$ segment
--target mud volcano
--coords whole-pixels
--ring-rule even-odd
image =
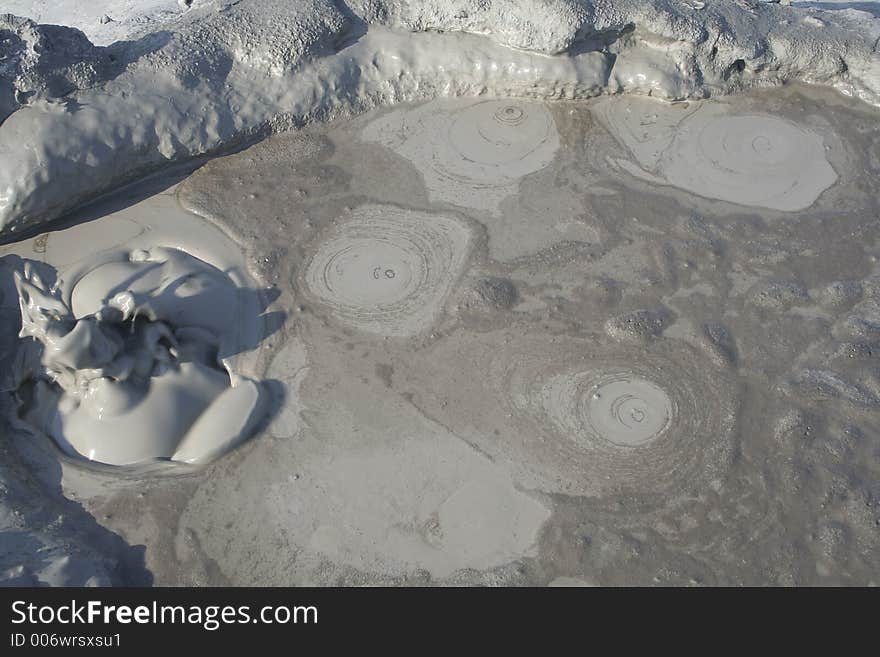
[[[676,411],[664,390],[652,382],[623,371],[605,374],[591,385],[577,411],[583,415],[592,433],[618,446],[624,447],[641,445],[657,438],[667,429]],[[555,394],[554,385],[549,392]],[[566,398],[570,391],[564,391]]]

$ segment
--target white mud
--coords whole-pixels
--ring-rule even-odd
[[[421,172],[432,200],[494,211],[505,197],[517,191],[519,179],[543,168],[552,161],[559,147],[559,138],[552,115],[544,104],[534,102],[501,100],[497,101],[436,101],[408,110],[397,110],[368,125],[362,134],[364,140],[378,142],[405,157]]]
[[[180,543],[190,534],[197,537],[204,559],[211,559],[233,582],[265,585],[284,583],[424,583],[451,581],[480,582],[481,575],[536,553],[539,531],[551,512],[542,501],[519,490],[506,471],[441,426],[428,420],[378,382],[375,377],[395,378],[393,368],[377,366],[377,359],[338,345],[338,333],[306,320],[271,365],[268,376],[304,377],[304,385],[288,385],[284,410],[275,417],[267,431],[278,438],[255,441],[201,481],[193,496],[187,498],[180,519]],[[232,498],[221,493],[231,485],[240,492]],[[303,371],[304,354],[308,357],[307,371]]]
[[[322,562],[390,577],[405,577],[422,569],[439,581],[463,569],[487,570],[535,553],[538,530],[550,514],[547,508],[515,489],[507,475],[452,436],[436,435],[422,428],[391,450],[380,448],[299,461],[294,479],[277,478],[274,471],[266,473],[264,464],[251,464],[235,478],[267,478],[272,481],[260,498],[219,505],[207,497],[207,487],[190,504],[184,522],[206,536],[217,535],[212,523],[237,522],[260,538],[243,536],[231,542],[232,554],[215,553],[213,557],[243,580],[267,585],[279,581],[270,569],[274,559],[268,547],[287,536],[296,537],[299,555],[296,581],[311,581]],[[259,565],[249,573],[244,566],[254,559]],[[262,518],[262,528],[253,521]]]
[[[599,106],[602,120],[630,151],[635,163],[618,159],[617,164],[627,172],[655,183],[671,185],[702,196],[744,205],[787,211],[803,210],[813,204],[820,195],[837,180],[837,175],[828,161],[822,136],[782,118],[764,114],[732,114],[726,105],[703,103],[672,105],[640,98],[608,99]]]
[[[387,206],[364,206],[356,209],[328,234],[322,237],[305,271],[304,282],[309,292],[322,303],[339,319],[355,329],[392,336],[414,335],[429,328],[441,311],[446,298],[456,282],[469,253],[471,236],[468,226],[453,217],[439,216]]]
[[[733,203],[620,173],[607,162],[634,156],[601,121],[602,102],[549,105],[561,146],[549,164],[521,178],[495,210],[438,200],[416,163],[388,146],[362,139],[363,130],[388,116],[388,111],[272,139],[201,168],[180,187],[186,207],[229,225],[243,238],[249,262],[278,282],[281,306],[291,313],[266,376],[276,383],[280,406],[264,433],[178,488],[166,486],[145,503],[126,491],[92,503],[128,541],[148,542],[148,563],[157,581],[254,584],[546,584],[551,582],[708,584],[869,582],[876,571],[876,441],[880,392],[874,375],[878,319],[874,230],[877,203],[862,172],[877,170],[875,114],[830,94],[793,87],[724,100],[724,116],[770,115],[821,137],[837,178],[807,209],[791,212]],[[402,226],[434,238],[452,223],[468,247],[439,302],[411,315],[379,312],[411,297],[420,259],[402,255],[415,241]],[[144,504],[156,527],[150,533],[129,521]],[[496,242],[505,227],[523,244]],[[160,517],[173,507],[173,529]],[[425,242],[419,253],[443,251]],[[366,217],[373,230],[356,231]],[[687,115],[695,106],[673,106]]]

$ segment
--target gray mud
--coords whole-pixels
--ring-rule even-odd
[[[878,113],[834,94],[792,86],[723,100],[725,116],[771,115],[818,140],[816,175],[795,185],[817,185],[787,197],[786,172],[779,172],[770,209],[761,199],[710,198],[711,185],[694,194],[678,179],[657,181],[629,145],[600,117],[626,109],[629,98],[541,105],[540,151],[501,142],[498,153],[520,160],[503,176],[487,170],[503,160],[486,157],[478,176],[448,176],[456,149],[445,150],[438,170],[419,145],[443,139],[443,133],[417,135],[411,148],[403,131],[455,124],[456,111],[473,112],[474,99],[399,107],[271,138],[235,155],[211,161],[188,178],[177,191],[182,207],[224,226],[243,246],[251,274],[279,291],[275,307],[287,320],[261,347],[279,406],[265,431],[216,463],[184,477],[116,480],[66,464],[65,491],[130,545],[145,544],[145,564],[157,584],[620,584],[819,585],[880,583],[880,274],[878,260]],[[507,118],[534,110],[533,104],[511,100]],[[386,143],[375,140],[376,125],[400,138]],[[735,177],[754,154],[737,151]],[[768,144],[753,135],[758,156]]]

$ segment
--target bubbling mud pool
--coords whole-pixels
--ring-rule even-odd
[[[187,302],[171,311],[115,292],[141,289],[131,282],[60,295],[74,319],[100,325],[102,312],[124,317],[138,346],[148,327],[131,321],[127,308],[142,308],[145,322],[169,323],[151,364],[186,351],[187,334],[202,341],[197,362],[225,380],[203,412],[243,385],[258,385],[268,408],[251,441],[220,439],[226,456],[173,478],[82,469],[82,460],[63,460],[63,491],[132,545],[141,544],[156,584],[767,584],[876,583],[880,566],[880,382],[875,361],[880,333],[876,173],[880,167],[877,113],[820,90],[793,86],[714,101],[669,104],[649,98],[615,97],[576,103],[514,99],[446,100],[386,109],[274,136],[233,155],[212,160],[166,191],[61,230],[3,247],[3,253],[50,264],[73,290],[90,279],[69,272],[138,267],[180,253],[194,291],[212,290],[203,312]],[[10,440],[34,468],[58,458],[50,451],[36,452],[19,421]],[[18,293],[4,290],[2,321],[18,328]],[[176,334],[219,305],[225,310],[202,332]],[[171,460],[182,443],[174,437],[160,453]],[[0,353],[19,355],[21,340]],[[70,254],[67,242],[88,247]]]

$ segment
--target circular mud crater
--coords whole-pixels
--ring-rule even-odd
[[[546,492],[601,497],[621,493],[645,496],[646,502],[659,495],[681,495],[698,481],[711,481],[729,468],[739,405],[738,390],[730,372],[714,366],[702,352],[679,340],[661,339],[646,345],[623,345],[601,334],[589,339],[561,336],[521,335],[504,330],[478,335],[460,335],[434,348],[427,361],[412,370],[406,386],[424,391],[414,402],[428,415],[474,443],[478,449],[513,468],[521,485]]]
[[[553,118],[545,106],[513,101],[487,101],[470,107],[456,114],[448,132],[449,150],[443,148],[442,156],[437,159],[436,165],[447,177],[481,184],[506,183],[545,166],[558,146]]]
[[[597,115],[616,138],[629,151],[633,161],[617,159],[617,164],[632,175],[656,184],[669,185],[703,197],[748,206],[791,212],[805,209],[813,205],[822,193],[837,181],[838,174],[828,161],[824,136],[811,127],[786,118],[753,111],[735,111],[731,105],[714,102],[668,104],[645,98],[626,97],[601,101],[597,106]]]
[[[682,124],[682,128],[663,161],[662,166],[671,184],[701,195],[746,205],[751,205],[786,211],[800,210],[811,206],[823,191],[837,181],[837,175],[827,160],[821,136],[788,120],[763,114],[719,115],[711,116],[698,112]]]
[[[336,317],[353,328],[371,333],[394,336],[417,334],[430,326],[441,310],[446,297],[457,279],[470,249],[471,235],[469,226],[450,216],[430,214],[388,206],[364,206],[357,209],[318,244],[305,270],[304,281],[306,289]]]
[[[601,375],[592,381],[581,402],[581,411],[585,422],[596,435],[619,447],[635,447],[655,440],[665,432],[675,416],[675,406],[663,389],[649,380],[623,372],[614,372]]]

